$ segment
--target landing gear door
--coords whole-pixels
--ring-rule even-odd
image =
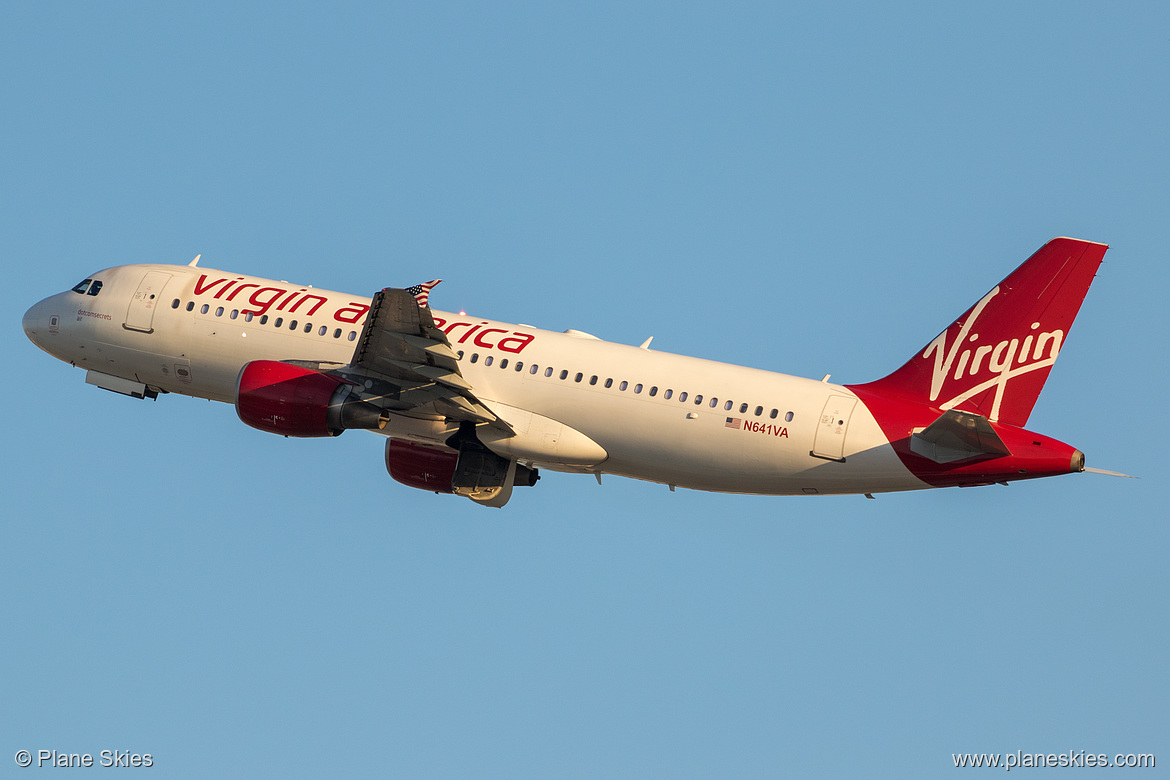
[[[843,462],[844,443],[850,417],[857,402],[857,398],[840,395],[833,395],[827,400],[818,423],[814,441],[814,446],[810,454],[816,457]]]
[[[123,327],[126,329],[148,333],[153,332],[153,319],[155,311],[161,300],[162,291],[167,282],[171,279],[171,274],[159,271],[151,271],[146,273],[139,285],[128,307]]]

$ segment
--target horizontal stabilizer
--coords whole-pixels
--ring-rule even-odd
[[[952,409],[945,412],[925,429],[912,435],[910,444],[912,452],[938,463],[946,463],[977,458],[993,458],[1011,455],[1010,451],[985,417],[975,414]]]

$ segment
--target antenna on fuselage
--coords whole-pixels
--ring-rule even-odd
[[[199,254],[187,265],[190,267],[196,267],[201,257],[201,254]]]

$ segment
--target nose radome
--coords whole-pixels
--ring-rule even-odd
[[[40,327],[40,311],[42,307],[40,303],[31,307],[24,315],[22,321],[22,326],[25,334],[34,344],[38,343],[37,338]]]

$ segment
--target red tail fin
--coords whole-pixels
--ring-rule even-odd
[[[944,410],[953,408],[979,414],[991,420],[1022,427],[1026,423],[1108,246],[1069,238],[1056,238],[1047,243],[893,374],[859,387],[867,391],[925,404]]]

